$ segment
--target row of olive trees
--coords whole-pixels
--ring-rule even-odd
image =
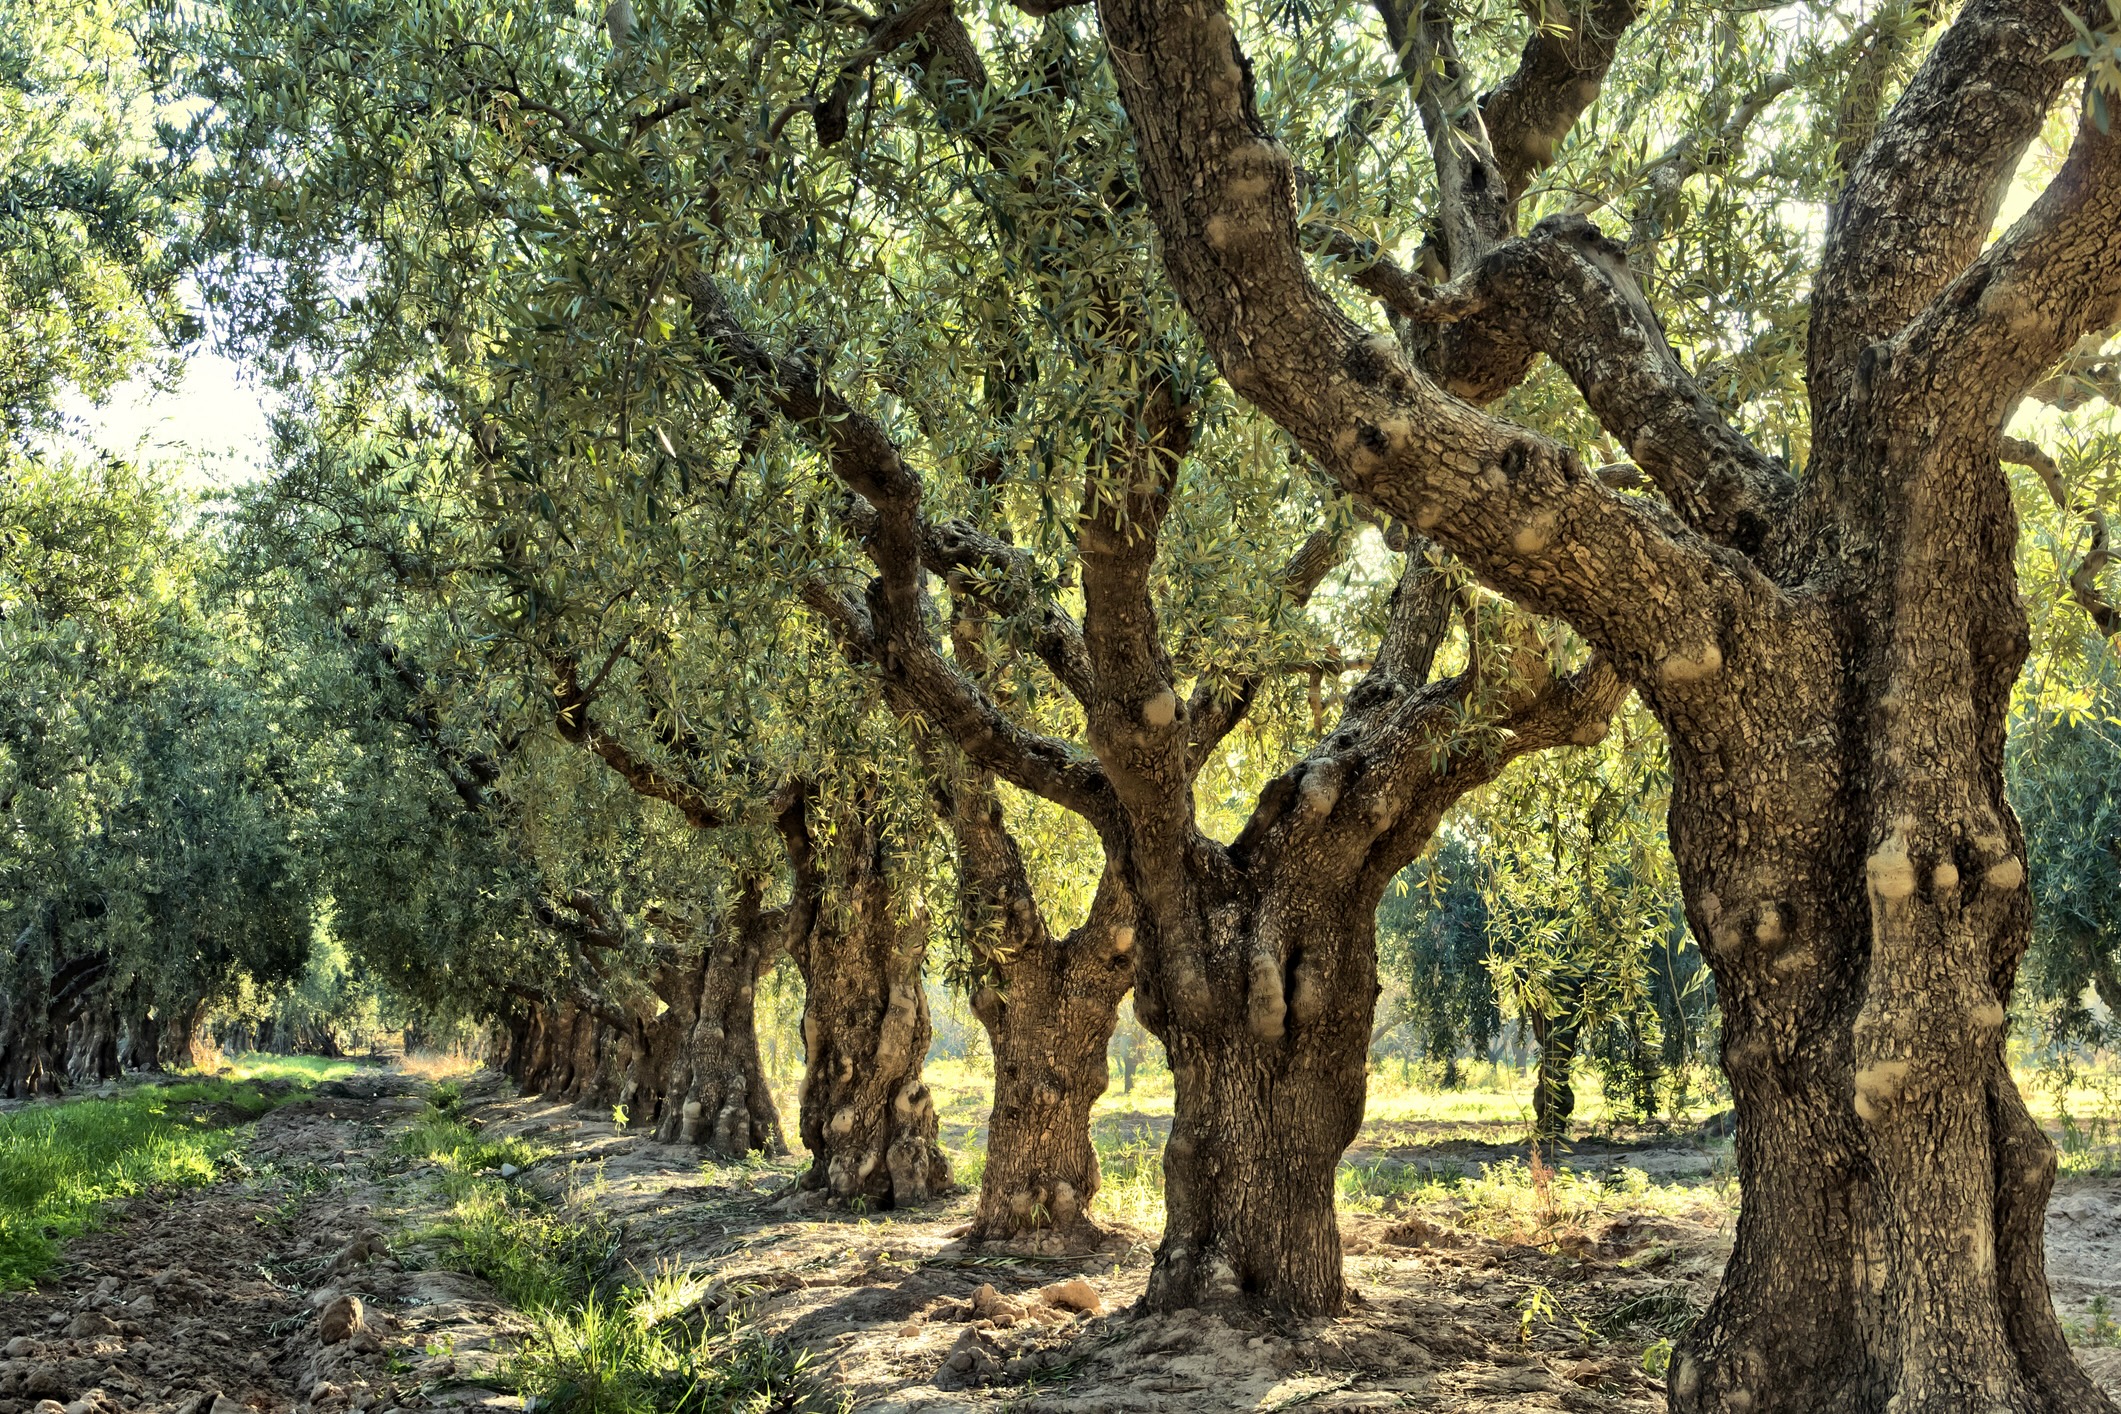
[[[1645,7],[1294,6],[1235,16],[1213,0],[983,8],[788,6],[763,0],[589,8],[235,1],[157,8],[151,42],[213,155],[198,267],[231,332],[310,387],[291,490],[329,587],[380,586],[326,612],[402,704],[477,837],[506,842],[519,906],[560,966],[489,977],[518,998],[509,1063],[566,1088],[637,1087],[673,1138],[772,1144],[748,1016],[762,960],[784,948],[806,975],[808,1186],[842,1201],[917,1198],[944,1179],[918,1060],[929,1031],[919,980],[932,919],[956,917],[964,978],[998,1057],[981,1235],[1081,1225],[1097,1179],[1083,1129],[1121,992],[1169,1053],[1177,1094],[1151,1308],[1343,1306],[1333,1171],[1359,1123],[1377,977],[1376,906],[1454,804],[1522,756],[1595,746],[1631,691],[1671,740],[1669,838],[1688,925],[1716,973],[1747,1200],[1731,1275],[1674,1366],[1679,1408],[2098,1408],[2046,1308],[2039,1231],[2052,1163],[2007,1071],[2001,1026],[2031,924],[2023,839],[2002,790],[2004,725],[2027,638],[2007,455],[2036,467],[2047,454],[1998,437],[2020,401],[2113,324],[2117,144],[2104,120],[2113,44],[2044,0],[1973,0],[1951,24],[1912,4],[1859,20]],[[1622,769],[1563,785],[1538,848],[1558,892],[1487,900],[1526,954],[1567,962],[1584,911],[1659,891],[1657,851],[1617,850],[1594,802],[1641,794]],[[2004,187],[2067,104],[2084,111],[2057,180],[2004,239],[1988,241]],[[1574,984],[1559,967],[1518,978],[1512,1005],[1557,1023]],[[554,806],[581,787],[635,798],[611,817]]]

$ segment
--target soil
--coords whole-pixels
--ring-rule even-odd
[[[1093,1254],[967,1248],[958,1235],[973,1213],[969,1192],[909,1210],[861,1215],[827,1212],[791,1188],[796,1160],[719,1165],[563,1106],[515,1097],[496,1076],[466,1085],[464,1113],[490,1137],[519,1135],[555,1151],[514,1178],[554,1203],[592,1205],[622,1233],[614,1280],[685,1266],[712,1276],[703,1304],[743,1303],[756,1321],[805,1345],[857,1410],[894,1414],[1003,1409],[1095,1414],[1290,1410],[1661,1411],[1662,1383],[1643,1371],[1644,1350],[1708,1298],[1729,1246],[1728,1216],[1621,1212],[1546,1248],[1506,1244],[1403,1210],[1348,1217],[1342,1226],[1357,1302],[1344,1318],[1236,1326],[1197,1312],[1138,1318],[1128,1311],[1147,1275],[1154,1234],[1119,1229]],[[216,1413],[521,1407],[506,1379],[506,1352],[528,1325],[477,1280],[430,1268],[441,1256],[411,1239],[440,1200],[417,1166],[388,1158],[388,1134],[420,1111],[422,1086],[402,1076],[368,1073],[266,1115],[240,1169],[211,1189],[127,1204],[101,1232],[78,1241],[39,1291],[0,1297],[0,1414],[103,1414],[114,1409]],[[2058,1306],[2080,1333],[2090,1328],[2095,1297],[2121,1309],[2121,1181],[2064,1180],[2050,1214],[2049,1251]],[[1691,1139],[1580,1146],[1562,1162],[1594,1170],[1622,1165],[1689,1179],[1717,1160]],[[1376,1135],[1361,1160],[1474,1171],[1522,1150],[1436,1136]],[[2097,1379],[2121,1394],[2121,1348],[2107,1340],[2078,1351]],[[351,1296],[363,1313],[350,1338],[338,1337]]]

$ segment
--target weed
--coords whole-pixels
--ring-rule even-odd
[[[1607,1339],[1621,1339],[1633,1326],[1645,1327],[1668,1339],[1675,1339],[1691,1328],[1699,1313],[1686,1287],[1679,1282],[1626,1299],[1605,1312],[1590,1323],[1593,1330]]]
[[[2087,1309],[2087,1320],[2083,1322],[2065,1322],[2065,1334],[2070,1343],[2079,1346],[2121,1346],[2121,1323],[2117,1323],[2111,1312],[2107,1297],[2100,1295],[2092,1298]]]
[[[609,1304],[593,1295],[572,1309],[537,1311],[537,1328],[516,1359],[515,1377],[531,1414],[784,1414],[821,1414],[844,1407],[844,1401],[827,1397],[810,1367],[811,1355],[783,1339],[745,1328],[736,1313],[702,1317],[699,1310],[709,1284],[696,1274],[667,1268],[641,1286],[628,1288]]]

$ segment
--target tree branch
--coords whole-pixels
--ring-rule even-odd
[[[1133,121],[1144,189],[1161,232],[1166,269],[1229,382],[1281,424],[1344,488],[1421,530],[1463,560],[1482,581],[1537,613],[1563,617],[1614,657],[1626,677],[1692,692],[1721,669],[1720,607],[1751,575],[1695,538],[1671,531],[1602,486],[1570,451],[1445,395],[1401,359],[1397,343],[1356,326],[1307,278],[1296,233],[1293,164],[1256,119],[1244,60],[1222,4],[1180,6],[1144,0],[1101,0],[1119,89]]]
[[[1853,169],[1830,228],[1814,288],[1808,374],[1816,408],[1839,390],[1862,350],[1906,323],[1976,256],[1993,225],[2011,175],[2065,85],[2082,67],[2049,59],[2073,35],[2066,11],[2056,0],[1970,0],[1927,57]]]
[[[1543,221],[1529,236],[1497,248],[1463,285],[1477,310],[1467,322],[1498,325],[1563,367],[1602,426],[1617,438],[1686,524],[1712,539],[1753,555],[1783,516],[1797,485],[1780,461],[1760,452],[1730,425],[1682,366],[1627,264],[1626,252],[1579,215],[1559,215]]]
[[[1878,386],[1913,389],[1926,399],[1950,403],[1954,410],[1972,409],[1982,431],[1999,427],[2032,385],[2085,335],[2111,327],[2121,316],[2121,154],[2121,133],[2102,131],[2086,111],[2062,168],[2025,215],[1935,298],[1887,347],[1871,377]]]
[[[2000,459],[2034,470],[2057,507],[2066,515],[2082,516],[2090,531],[2090,547],[2083,560],[2070,570],[2066,578],[2073,599],[2083,608],[2103,636],[2112,637],[2121,631],[2121,610],[2100,589],[2097,578],[2116,557],[2111,547],[2109,525],[2104,511],[2095,505],[2071,501],[2059,466],[2043,449],[2029,441],[2006,437],[1999,439]]]
[[[589,714],[594,695],[582,687],[575,661],[571,657],[554,660],[555,726],[563,739],[589,749],[615,771],[636,794],[672,804],[694,829],[716,829],[728,823],[728,818],[695,784],[675,777],[634,752],[621,741],[601,728]]]
[[[1243,674],[1235,683],[1218,689],[1203,680],[1193,691],[1185,713],[1189,726],[1189,773],[1196,775],[1211,753],[1247,715],[1271,667]],[[1316,530],[1308,537],[1277,575],[1278,594],[1299,609],[1306,605],[1319,584],[1341,560],[1345,552],[1345,535],[1335,530]]]

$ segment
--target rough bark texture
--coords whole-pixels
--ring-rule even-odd
[[[666,1058],[655,1094],[657,1137],[667,1143],[697,1144],[730,1158],[752,1151],[784,1153],[779,1116],[763,1074],[755,1025],[755,988],[781,947],[781,913],[761,911],[756,883],[740,894],[734,917],[694,959],[669,961],[657,969],[654,986],[668,1008],[656,1022],[657,1035],[671,1038],[668,1047],[651,1047],[647,1064]]]
[[[1611,495],[1567,450],[1446,396],[1433,377],[1338,310],[1307,274],[1293,214],[1294,169],[1254,112],[1249,75],[1220,0],[1103,0],[1102,12],[1170,274],[1230,381],[1286,427],[1342,484],[1421,526],[1520,604],[1564,617],[1609,656],[1667,728],[1676,773],[1670,827],[1691,925],[1717,975],[1745,1195],[1733,1260],[1711,1309],[1681,1344],[1669,1385],[1676,1411],[2089,1411],[2113,1407],[2071,1361],[2048,1301],[2040,1240],[2054,1157],[2020,1100],[2003,1058],[2004,1009],[2030,926],[2022,839],[2002,791],[2005,711],[2028,635],[2012,576],[2016,526],[1997,451],[2002,422],[2053,361],[2121,311],[2121,140],[2085,120],[2058,178],[2008,234],[1983,249],[2007,179],[2074,70],[2052,60],[2068,22],[2053,0],[1971,0],[1927,57],[1850,172],[1815,285],[1810,365],[1814,457],[1801,482],[1748,445],[1691,385],[1610,243],[1576,219],[1503,241],[1412,317],[1472,324],[1551,355],[1662,493],[1662,507]]]
[[[1108,869],[1084,925],[1059,938],[1052,935],[1031,888],[1018,846],[1006,827],[993,785],[983,778],[957,787],[949,801],[977,977],[971,1004],[987,1033],[994,1060],[994,1093],[987,1134],[985,1168],[970,1240],[995,1242],[1040,1232],[1049,1247],[1092,1246],[1103,1236],[1087,1212],[1101,1181],[1089,1127],[1089,1111],[1110,1082],[1107,1054],[1119,1004],[1132,981],[1133,914],[1118,872]]]
[[[806,927],[790,933],[790,949],[805,981],[804,1036],[806,1060],[799,1127],[812,1161],[800,1183],[837,1204],[886,1208],[921,1202],[948,1189],[949,1167],[940,1149],[935,1104],[920,1075],[932,1032],[922,981],[928,930],[926,910],[894,895],[884,839],[866,810],[850,807],[835,818],[837,838],[822,852],[811,834],[807,809],[800,804],[782,818]]]

